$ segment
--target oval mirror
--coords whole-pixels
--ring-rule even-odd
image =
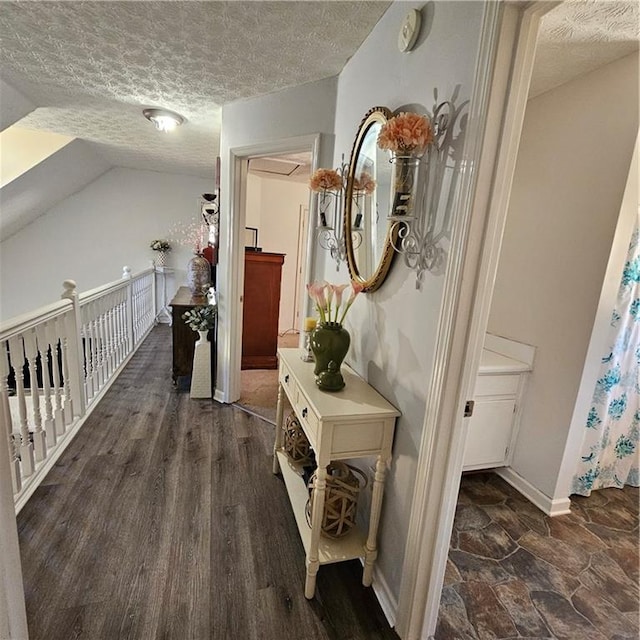
[[[394,251],[389,233],[391,226],[387,219],[391,204],[391,175],[392,169],[388,153],[377,146],[377,139],[382,127],[392,115],[391,111],[385,107],[374,107],[366,114],[359,127],[351,153],[346,190],[344,225],[348,264],[351,280],[362,285],[364,291],[375,291],[383,282],[388,272],[394,257]]]

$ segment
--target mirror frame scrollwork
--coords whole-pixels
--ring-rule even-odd
[[[357,263],[352,233],[352,211],[354,183],[358,157],[367,133],[372,125],[378,123],[384,125],[393,115],[391,110],[382,106],[376,106],[368,111],[361,122],[351,151],[345,197],[344,234],[346,246],[347,262],[351,280],[363,286],[363,292],[373,292],[381,286],[387,275],[395,256],[392,234],[397,234],[397,228],[389,225],[379,262],[374,273],[368,278],[361,276]],[[385,218],[389,212],[385,211]]]

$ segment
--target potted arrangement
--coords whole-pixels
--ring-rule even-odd
[[[211,354],[211,344],[207,339],[209,330],[214,327],[217,314],[217,305],[202,305],[194,308],[182,314],[182,318],[191,329],[198,332],[199,338],[195,344],[190,393],[190,398],[212,398]]]
[[[321,389],[327,391],[338,391],[344,387],[344,379],[339,370],[350,345],[350,335],[342,324],[357,295],[364,289],[360,283],[351,283],[351,294],[347,300],[343,301],[344,290],[350,285],[337,285],[326,282],[318,282],[307,285],[309,295],[315,302],[320,321],[311,334],[310,341],[311,349],[314,355],[315,363],[314,373],[316,377],[316,385]]]
[[[170,243],[166,240],[162,239],[154,239],[150,244],[150,248],[154,251],[158,252],[157,266],[162,267],[166,266],[166,261],[167,253],[171,251],[171,247]]]
[[[338,193],[341,193],[343,186],[343,179],[340,173],[333,169],[319,168],[310,176],[309,185],[311,191],[319,194],[318,207],[318,215],[321,227],[326,228],[331,228],[334,223],[334,215],[332,215],[332,209],[337,203]]]
[[[412,215],[416,199],[417,177],[420,161],[427,148],[434,140],[434,132],[430,121],[427,116],[409,112],[402,112],[386,122],[382,127],[378,137],[377,143],[380,148],[391,152],[391,160],[394,169],[392,179],[394,198],[392,205],[391,218]]]

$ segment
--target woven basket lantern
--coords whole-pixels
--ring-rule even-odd
[[[347,535],[355,525],[358,494],[367,486],[367,476],[359,469],[341,462],[335,461],[329,464],[327,468],[327,474],[324,509],[321,527],[322,534],[331,538],[338,538]],[[309,524],[313,507],[313,491],[307,504],[307,519]],[[315,487],[316,474],[314,473],[309,484],[311,490]]]
[[[306,462],[310,460],[312,450],[308,440],[294,412],[291,412],[287,418],[283,427],[284,435],[283,449],[291,460],[298,462]]]

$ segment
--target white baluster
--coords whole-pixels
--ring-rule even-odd
[[[20,469],[20,463],[18,453],[16,438],[13,433],[13,427],[10,407],[8,379],[10,372],[7,349],[7,341],[0,342],[0,406],[2,422],[5,428],[4,431],[0,430],[0,437],[7,438],[9,455],[10,455],[10,468],[13,491],[14,494],[18,493],[22,487]]]
[[[109,374],[107,364],[107,333],[105,325],[106,317],[106,302],[104,299],[100,305],[99,314],[97,319],[98,321],[98,336],[100,336],[100,387],[101,389],[109,378]]]
[[[89,319],[88,328],[90,339],[91,365],[91,378],[92,398],[96,395],[100,387],[99,374],[100,365],[99,358],[99,344],[97,322],[95,316],[95,304],[91,303],[88,307]]]
[[[70,376],[69,372],[68,353],[69,340],[67,335],[63,335],[61,339],[60,347],[62,363],[63,385],[64,411],[65,425],[69,425],[73,421],[74,409],[69,378]]]
[[[24,374],[23,369],[25,361],[23,340],[22,335],[9,339],[11,361],[15,375],[20,427],[20,444],[19,449],[22,473],[23,477],[31,475],[34,471],[35,467],[33,446],[30,440],[29,427],[27,417],[24,384]]]
[[[25,354],[29,369],[33,420],[33,444],[35,452],[35,458],[38,463],[46,458],[46,444],[45,433],[43,429],[40,405],[40,393],[38,383],[36,362],[38,354],[35,331],[33,328],[24,335],[24,340]]]
[[[48,324],[46,328],[49,343],[51,347],[52,367],[54,390],[55,407],[54,412],[54,419],[56,427],[56,433],[59,437],[64,434],[66,425],[63,402],[62,388],[60,372],[62,357],[60,342],[59,338],[61,334],[60,327],[61,321],[58,317],[54,322]]]
[[[134,330],[133,307],[132,293],[131,276],[131,270],[127,265],[123,269],[123,279],[128,280],[126,304],[126,316],[127,338],[127,353],[130,353],[133,349],[135,343],[134,340]]]
[[[53,357],[54,353],[53,348],[48,339],[47,334],[47,323],[36,326],[36,336],[38,348],[41,356],[45,413],[44,426],[46,437],[46,443],[48,447],[54,446],[57,441],[53,412],[51,382],[51,372],[55,364]]]
[[[82,374],[84,390],[88,401],[93,397],[93,391],[91,383],[91,361],[90,338],[88,331],[86,322],[83,320],[81,332],[83,351],[83,358],[84,368]]]
[[[108,377],[110,378],[116,367],[114,332],[114,310],[113,305],[114,297],[112,293],[109,297],[109,306],[106,319],[107,341],[107,349],[108,359],[107,363],[108,367]]]
[[[63,281],[64,292],[61,298],[71,300],[73,307],[72,311],[67,315],[68,320],[66,324],[67,329],[64,350],[71,379],[65,376],[65,388],[68,380],[73,401],[73,409],[80,415],[84,415],[86,408],[86,398],[82,381],[84,366],[82,355],[81,332],[81,315],[75,281],[70,280]]]

